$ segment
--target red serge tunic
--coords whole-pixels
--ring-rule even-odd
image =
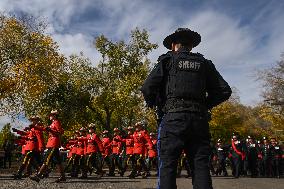
[[[76,147],[77,147],[76,151],[76,155],[80,155],[81,156],[86,154],[86,149],[87,145],[86,147],[87,142],[87,138],[83,136],[77,138],[77,143]]]
[[[125,143],[126,147],[126,155],[133,155],[134,142],[133,135],[128,135],[127,138],[123,139],[121,139],[121,142]]]
[[[103,150],[102,142],[98,136],[94,133],[92,134],[88,134],[87,137],[87,149],[86,154],[88,154],[95,153],[99,151],[102,152]]]
[[[112,142],[110,138],[108,137],[106,137],[102,139],[103,152],[102,153],[104,157],[105,157],[111,154],[111,144]]]
[[[23,139],[19,139],[14,142],[19,146],[21,146],[21,154],[24,155],[26,154],[25,145],[25,140]]]
[[[146,145],[147,143],[149,150],[150,148],[151,150],[153,145],[148,134],[145,130],[141,130],[143,131],[135,131],[133,135],[134,143],[134,148],[133,153],[135,154],[144,155],[146,150]]]
[[[61,124],[59,120],[55,119],[49,127],[49,129],[47,131],[49,132],[49,136],[48,141],[46,147],[47,148],[59,148],[60,146],[60,137],[64,132],[61,126]]]
[[[134,142],[133,135],[129,135],[126,139],[123,140],[125,140],[126,148],[126,155],[133,155],[134,146]]]
[[[38,150],[39,152],[43,152],[45,148],[43,133],[44,128],[43,127],[44,126],[39,126],[35,129],[35,133],[38,141]],[[43,128],[41,129],[37,129],[38,127],[42,127]]]
[[[25,131],[17,131],[18,135],[19,133],[25,141],[25,151],[38,151],[38,143],[34,128],[33,128],[28,131],[24,132]]]
[[[149,158],[152,158],[157,157],[157,150],[156,152],[155,148],[151,148],[153,149],[149,149],[148,154]],[[157,139],[153,139],[151,140],[154,147],[155,146],[157,145]]]
[[[76,144],[75,146],[76,141],[74,140],[69,140],[67,144],[66,145],[66,149],[68,149],[69,150],[67,158],[70,158],[74,155],[72,154],[76,154],[76,146],[75,148]]]
[[[121,140],[122,142],[122,137],[120,135],[116,135],[113,139],[111,143],[112,143],[112,153],[118,155],[121,153],[122,148],[122,144]]]

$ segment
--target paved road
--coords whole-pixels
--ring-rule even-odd
[[[0,188],[11,189],[15,189],[19,188],[24,189],[35,189],[33,188],[42,189],[81,189],[88,188],[92,189],[96,188],[97,189],[156,189],[156,177],[151,177],[147,179],[138,178],[136,179],[129,179],[126,177],[103,177],[100,179],[94,176],[92,176],[85,180],[75,179],[69,179],[64,183],[54,183],[55,178],[56,180],[56,175],[52,175],[50,178],[42,180],[38,183],[32,181],[28,179],[16,180],[11,179],[9,174],[0,174]],[[213,185],[215,189],[284,189],[284,178],[279,179],[269,178],[244,178],[234,179],[230,177],[213,177]],[[185,178],[177,178],[177,184],[179,189],[192,189],[191,179]]]

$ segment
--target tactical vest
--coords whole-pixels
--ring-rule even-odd
[[[200,107],[205,104],[206,94],[206,86],[205,65],[207,60],[201,55],[184,51],[182,51],[175,54],[171,53],[171,57],[167,67],[168,74],[167,78],[166,87],[166,106],[165,104],[166,111],[179,108],[184,109],[189,108],[193,111],[201,111]],[[194,108],[193,105],[197,105]]]

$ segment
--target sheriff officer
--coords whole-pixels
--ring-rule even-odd
[[[159,110],[162,107],[164,114],[163,118],[159,127],[158,147],[159,155],[159,175],[158,188],[165,189],[176,189],[176,176],[177,162],[183,149],[189,152],[190,161],[193,161],[193,184],[194,188],[205,189],[212,188],[212,183],[209,171],[210,139],[208,120],[208,111],[230,97],[231,93],[231,89],[227,83],[218,72],[212,62],[204,58],[201,54],[189,52],[201,42],[201,37],[198,33],[186,28],[179,28],[172,34],[166,37],[163,42],[164,46],[171,51],[159,57],[158,62],[144,83],[141,89],[147,105],[152,108],[158,106]]]

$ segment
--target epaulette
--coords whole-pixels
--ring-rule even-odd
[[[167,54],[162,54],[160,57],[159,55],[158,62],[160,62],[172,57],[170,50],[169,52],[165,53]]]
[[[196,55],[202,57],[204,57],[204,55],[200,53],[196,52],[197,53],[193,53]]]

